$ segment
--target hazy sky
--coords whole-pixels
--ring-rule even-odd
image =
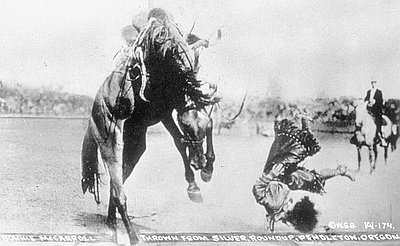
[[[93,96],[109,71],[112,57],[122,45],[119,29],[130,24],[133,15],[141,11],[146,11],[149,5],[163,7],[172,13],[184,32],[189,31],[196,17],[197,22],[194,32],[206,38],[211,37],[218,28],[222,28],[223,40],[202,53],[202,76],[219,84],[220,93],[242,96],[247,89],[252,93],[276,95],[288,98],[325,96],[338,97],[344,95],[363,97],[372,78],[378,81],[385,97],[400,98],[400,1],[340,0],[291,1],[275,0],[240,1],[194,0],[61,0],[1,0],[0,8],[0,79],[7,83],[18,83],[31,86],[51,85],[54,89],[62,86],[64,90]]]

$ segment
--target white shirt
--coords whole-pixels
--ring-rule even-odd
[[[370,102],[372,98],[373,100],[376,90],[376,88],[372,88],[370,94],[369,100]]]

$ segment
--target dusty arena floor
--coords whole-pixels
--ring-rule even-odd
[[[251,192],[252,185],[261,174],[273,138],[237,133],[224,133],[214,138],[216,155],[215,172],[212,180],[209,184],[202,182],[197,172],[196,177],[204,199],[203,203],[197,204],[190,201],[187,195],[183,164],[170,136],[159,127],[148,134],[147,150],[125,185],[128,196],[129,214],[140,233],[197,232],[245,232],[264,233],[264,209],[255,202]],[[0,233],[79,233],[83,234],[110,233],[105,224],[107,211],[108,185],[103,185],[101,195],[102,203],[97,205],[90,194],[83,196],[80,185],[80,158],[81,144],[86,125],[86,120],[30,119],[21,119],[1,118],[0,123],[0,189],[1,193],[0,212]],[[328,181],[325,187],[327,193],[323,196],[310,195],[320,213],[318,227],[318,231],[324,231],[329,222],[346,222],[355,224],[354,228],[336,230],[342,232],[377,231],[365,228],[364,222],[384,223],[389,222],[400,229],[400,150],[390,153],[387,164],[383,160],[383,151],[380,147],[376,171],[370,176],[367,151],[363,149],[363,159],[361,169],[353,183],[342,176]],[[305,166],[311,169],[335,168],[339,164],[344,164],[353,169],[357,168],[356,148],[349,143],[350,135],[334,134],[336,135],[318,134],[322,148],[320,153],[306,161]],[[127,244],[128,240],[122,222],[119,222],[119,244]],[[282,224],[276,224],[276,231],[280,232],[293,230]],[[396,245],[398,241],[391,244],[387,242],[381,245]]]

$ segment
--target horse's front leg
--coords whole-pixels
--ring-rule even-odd
[[[113,236],[115,240],[116,243],[117,241],[117,225],[116,212],[116,208],[113,197],[117,196],[114,194],[114,187],[113,189],[112,184],[110,181],[110,193],[109,200],[108,211],[107,224],[112,231],[113,232]]]
[[[206,164],[204,168],[202,169],[201,173],[201,177],[204,182],[208,182],[211,180],[213,172],[214,169],[213,164],[215,161],[215,155],[213,145],[213,122],[211,118],[206,130],[206,140],[207,148],[205,156],[206,156]]]
[[[384,156],[385,166],[387,164],[388,150],[388,146],[384,146]]]
[[[180,154],[182,158],[184,165],[185,173],[185,177],[188,184],[187,192],[190,199],[194,202],[199,203],[203,201],[202,195],[201,194],[200,189],[195,181],[194,173],[190,166],[190,162],[186,152],[187,148],[186,144],[182,141],[183,137],[179,129],[176,125],[171,115],[165,118],[162,122],[164,126],[174,139],[174,143]]]
[[[117,125],[114,131],[111,135],[109,139],[100,148],[103,160],[106,162],[108,168],[110,179],[110,198],[108,220],[107,220],[111,228],[115,231],[116,225],[116,221],[115,212],[116,208],[120,214],[127,231],[131,244],[135,244],[139,241],[131,222],[128,216],[127,209],[127,200],[126,195],[124,191],[123,184],[123,175],[122,158],[123,150],[122,129],[121,125]]]

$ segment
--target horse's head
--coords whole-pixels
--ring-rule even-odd
[[[212,120],[204,109],[194,108],[188,108],[182,112],[178,113],[178,124],[184,135],[184,136],[182,141],[187,145],[188,149],[188,154],[190,165],[197,169],[202,169],[205,163],[205,158],[203,146],[204,139],[206,138],[208,130],[212,129]]]
[[[367,103],[363,101],[360,100],[355,102],[356,105],[355,110],[356,115],[355,122],[356,127],[361,127],[363,123],[365,120],[365,118],[368,114],[367,107]]]

